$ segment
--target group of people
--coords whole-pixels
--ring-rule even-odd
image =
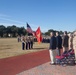
[[[59,32],[56,32],[56,36],[55,37],[54,32],[51,32],[50,35],[51,39],[50,37],[50,43],[49,50],[51,62],[52,65],[54,65],[56,61],[55,58],[56,55],[61,55],[61,51],[63,47],[63,52],[66,51],[70,50],[68,49],[73,49],[73,35],[72,34],[68,35],[67,32],[68,31],[65,31],[63,36],[60,36]]]
[[[49,43],[51,44],[49,45],[49,54],[50,54],[51,64],[54,65],[56,63],[56,60],[55,57],[56,55],[59,55],[60,56],[61,55],[62,49],[64,53],[65,51],[68,51],[68,50],[73,49],[75,50],[74,52],[75,52],[75,60],[76,60],[76,46],[73,44],[76,43],[76,42],[74,42],[76,40],[76,36],[74,36],[73,34],[70,33],[68,36],[67,31],[64,32],[64,34],[62,36],[59,34],[59,32],[56,32],[56,36],[54,32],[52,32],[50,33],[50,39],[49,39]],[[33,49],[33,43],[35,41],[37,42],[37,39],[34,39],[34,37],[33,36],[27,36],[25,37],[25,36],[21,36],[21,38],[20,37],[18,37],[18,43],[20,41],[22,42],[22,50],[25,50],[25,49],[28,50],[28,49]],[[74,39],[75,39],[75,40]],[[45,41],[45,40],[44,41]],[[74,41],[73,40],[74,40]]]
[[[49,43],[50,42],[48,37],[43,37],[42,42],[43,43]]]
[[[33,41],[34,41],[32,36],[25,36],[27,37],[23,36],[21,38],[22,46],[22,50],[23,50],[27,49],[25,50],[32,49],[33,49]]]

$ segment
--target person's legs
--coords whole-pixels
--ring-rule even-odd
[[[28,43],[26,41],[26,51],[28,48]]]
[[[58,51],[54,50],[53,51],[54,63],[56,63],[56,59],[54,58],[57,56],[57,52]]]
[[[30,41],[30,49],[32,49],[32,43]]]
[[[65,52],[65,47],[63,47],[63,52]]]
[[[76,63],[76,51],[75,53],[75,65]]]
[[[29,43],[29,48],[30,50],[30,45],[31,45],[29,41],[28,45]]]
[[[55,63],[55,56],[57,55],[56,50],[49,50],[51,62],[51,64]]]
[[[65,50],[68,51],[69,50],[68,47],[65,47]]]
[[[61,52],[59,48],[58,50],[56,50],[58,56],[62,55],[61,54]]]
[[[74,49],[75,55],[75,64],[76,62],[76,48]]]
[[[68,47],[63,47],[63,52],[68,51]]]
[[[59,49],[59,56],[61,56],[61,49]]]
[[[33,41],[31,44],[31,48],[33,49]]]
[[[51,62],[52,65],[54,62],[53,51],[51,50],[49,50]]]
[[[22,44],[22,50],[26,49],[25,48],[25,44],[23,42]]]

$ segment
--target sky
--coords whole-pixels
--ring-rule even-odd
[[[30,26],[31,26],[32,30],[35,30],[40,26],[42,32],[45,32],[49,30],[50,29],[66,31],[72,31],[76,30],[76,0],[0,0],[0,25],[9,26],[15,25],[19,27],[23,27],[23,25],[26,29],[26,23],[27,21]]]

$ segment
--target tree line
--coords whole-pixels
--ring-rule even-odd
[[[30,35],[32,34],[28,34],[25,28],[23,27],[18,27],[14,25],[5,27],[4,25],[0,25],[0,37],[10,37],[8,36],[13,37],[17,37],[17,35],[28,35],[26,34]],[[54,31],[52,32],[58,32],[56,31],[58,30],[49,29],[47,32],[41,34],[45,35],[49,35],[50,33],[50,32]],[[60,34],[63,34],[63,31],[59,31],[57,31],[60,32]],[[68,33],[70,33],[69,31]]]
[[[16,37],[18,35],[22,35],[20,34],[25,35],[27,34],[27,33],[24,27],[18,27],[14,25],[5,27],[4,25],[0,25],[0,37],[7,37],[11,36],[12,37]]]

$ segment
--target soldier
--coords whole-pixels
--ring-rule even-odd
[[[30,42],[30,48],[33,49],[33,44],[34,40],[33,37],[31,37]]]
[[[28,37],[26,37],[26,50],[28,50]]]
[[[22,50],[26,49],[25,48],[25,38],[26,37],[22,36],[22,41],[21,39],[22,43]]]
[[[30,50],[31,46],[30,48],[31,43],[31,39],[29,35],[28,40],[28,47]]]

